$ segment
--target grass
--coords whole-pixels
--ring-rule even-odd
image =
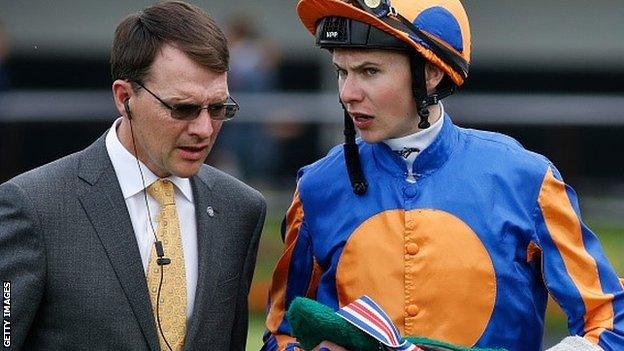
[[[282,242],[280,234],[281,214],[270,214],[267,218],[259,249],[258,258],[250,300],[250,320],[248,337],[247,350],[259,350],[262,345],[262,336],[264,332],[264,305],[266,301],[266,295],[273,268],[282,250]],[[620,277],[624,277],[624,228],[612,225],[590,221],[590,226],[600,239],[606,254]],[[553,344],[568,334],[565,315],[557,305],[550,301],[547,311],[545,337],[547,346]]]
[[[264,332],[264,314],[262,313],[254,312],[250,314],[249,323],[249,327],[247,345],[246,349],[255,351],[259,350],[262,346],[262,336]]]

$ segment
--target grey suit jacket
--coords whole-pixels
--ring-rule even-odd
[[[13,178],[0,186],[0,280],[10,282],[10,317],[5,319],[9,322],[11,349],[40,350],[159,350],[157,333],[138,247],[119,184],[106,150],[104,135],[84,150]],[[196,210],[198,241],[198,280],[194,309],[187,328],[185,350],[244,350],[247,330],[247,297],[254,268],[258,243],[265,216],[265,203],[261,194],[237,180],[209,166],[204,166],[191,180]],[[208,205],[215,209],[212,217],[207,214]]]

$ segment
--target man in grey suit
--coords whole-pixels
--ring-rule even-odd
[[[224,121],[234,116],[238,106],[228,94],[226,75],[229,56],[225,36],[209,16],[196,7],[180,2],[163,2],[127,17],[117,26],[111,57],[113,100],[121,116],[113,123],[113,127],[86,149],[16,177],[0,186],[0,276],[4,288],[3,346],[12,349],[41,350],[241,350],[245,348],[247,328],[247,297],[254,268],[258,243],[265,216],[265,201],[258,192],[222,172],[203,164]]]

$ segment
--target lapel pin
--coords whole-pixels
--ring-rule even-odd
[[[214,208],[213,210],[212,206],[208,206],[206,210],[207,213],[209,217],[214,217],[215,213]]]

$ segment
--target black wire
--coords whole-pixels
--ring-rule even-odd
[[[134,150],[136,163],[139,170],[143,188],[143,193],[144,197],[145,205],[147,211],[149,222],[155,241],[159,241],[151,219],[151,212],[148,203],[146,185],[142,169],[140,166],[136,145],[134,137],[133,128],[131,119],[129,119],[133,144],[133,148]]]
[[[159,330],[162,336],[165,343],[170,351],[172,351],[172,348],[165,337],[165,335],[162,329],[162,325],[160,319],[159,309],[159,305],[161,289],[164,278],[164,268],[161,264],[161,271],[160,269],[161,275],[158,289],[157,296],[156,313]]]
[[[147,210],[148,217],[148,221],[152,230],[152,232],[156,242],[159,241],[154,228],[152,221],[151,212],[148,203],[146,186],[144,176],[139,162],[137,149],[133,131],[133,127],[131,119],[129,118],[132,139],[135,158],[140,175],[142,183],[145,206]],[[156,317],[159,330],[164,341],[170,351],[173,351],[169,343],[166,338],[164,333],[162,329],[162,325],[160,319],[159,309],[160,299],[161,290],[164,278],[164,266],[159,264],[160,268],[160,278],[157,292],[156,311]]]

